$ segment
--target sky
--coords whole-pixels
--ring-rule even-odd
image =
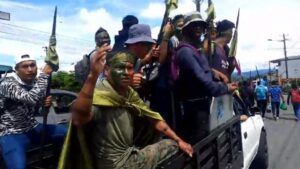
[[[42,64],[45,56],[45,52],[43,47],[48,45],[50,34],[52,27],[52,22],[55,4],[58,8],[57,31],[57,50],[61,61],[60,70],[73,70],[75,63],[81,59],[83,55],[88,53],[95,47],[94,38],[94,34],[100,26],[107,29],[113,42],[114,37],[122,27],[121,21],[123,17],[129,14],[137,16],[140,23],[149,24],[152,30],[152,37],[156,38],[160,27],[165,7],[164,0],[58,0],[49,0],[45,1],[37,0],[0,0],[0,11],[10,13],[10,21],[0,20],[0,64],[4,64],[13,66],[15,57],[26,53],[34,56],[37,60],[38,64]],[[287,56],[291,56],[300,55],[300,23],[297,19],[300,14],[300,0],[213,0],[217,17],[215,21],[226,19],[236,22],[237,10],[240,8],[240,19],[238,31],[239,33],[238,41],[237,58],[240,62],[242,71],[254,70],[256,66],[260,69],[269,68],[268,61],[284,57],[283,46],[283,34],[286,35]],[[178,0],[178,9],[171,11],[171,16],[178,14],[184,14],[197,10],[193,0]],[[207,0],[204,0],[201,4],[201,14],[206,19]],[[272,38],[272,42],[267,40]],[[275,66],[271,64],[271,69]]]

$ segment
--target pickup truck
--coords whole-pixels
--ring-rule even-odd
[[[238,98],[234,98],[230,95],[226,95],[217,98],[213,98],[210,112],[211,118],[209,123],[210,127],[210,134],[193,146],[195,152],[193,158],[191,158],[182,153],[178,153],[157,167],[160,169],[219,169],[268,169],[268,156],[267,135],[261,115],[257,113],[257,109],[253,109],[249,112],[245,113],[245,109],[242,102]],[[38,145],[32,147],[28,152],[28,168],[51,169],[56,167],[57,160],[60,148],[50,144],[42,146]],[[55,124],[60,123],[64,123],[69,116],[68,110],[67,110],[72,100],[76,98],[76,94],[73,93],[57,91],[53,90],[54,97],[54,101],[58,101],[50,110],[61,111],[62,115],[56,114],[51,123]],[[70,103],[67,103],[61,106],[59,101],[60,97],[69,97]],[[246,114],[249,118],[245,121],[240,121],[239,115]],[[5,169],[4,164],[0,156],[0,169]]]
[[[177,154],[166,161],[157,168],[162,169],[239,169],[268,169],[268,150],[266,132],[261,115],[257,113],[258,109],[254,108],[249,112],[247,112],[248,119],[244,121],[240,121],[240,115],[245,113],[245,109],[242,102],[239,98],[233,98],[230,94],[216,98],[214,98],[212,102],[210,116],[210,134],[206,137],[194,145],[193,146],[195,152],[193,158],[191,158],[182,153]]]

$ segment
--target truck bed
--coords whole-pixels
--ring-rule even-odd
[[[202,169],[241,169],[243,165],[243,156],[241,135],[240,122],[238,117],[234,117],[226,122],[215,129],[205,138],[197,143],[193,146],[194,150],[194,154],[193,158],[188,157],[187,155],[181,152],[177,154],[163,163],[157,168],[162,169],[195,169],[193,168]]]

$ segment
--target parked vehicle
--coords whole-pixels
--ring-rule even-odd
[[[50,107],[48,116],[47,120],[47,124],[63,124],[68,122],[70,118],[71,113],[70,112],[70,107],[72,103],[77,97],[77,93],[72,92],[70,91],[55,89],[51,89],[50,94],[51,92],[52,100],[52,106]],[[38,114],[37,116],[36,114],[36,119],[39,123],[43,123],[43,118],[42,114]]]

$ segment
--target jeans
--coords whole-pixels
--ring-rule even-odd
[[[1,152],[4,160],[6,164],[7,169],[25,169],[26,167],[26,152],[32,143],[33,144],[39,144],[41,140],[41,135],[43,131],[43,126],[42,124],[38,124],[38,125],[29,131],[24,133],[18,134],[13,134],[2,136],[0,138],[0,142]],[[47,142],[51,141],[58,144],[63,144],[64,137],[67,131],[67,127],[63,125],[47,125],[46,128],[45,137],[45,141]]]
[[[266,116],[265,115],[267,104],[267,100],[257,100],[257,101],[258,109],[259,107],[261,114],[262,112],[262,117]]]
[[[274,117],[279,117],[280,107],[280,102],[271,102],[271,106],[272,112]]]
[[[294,112],[297,119],[300,120],[300,103],[292,103]]]

